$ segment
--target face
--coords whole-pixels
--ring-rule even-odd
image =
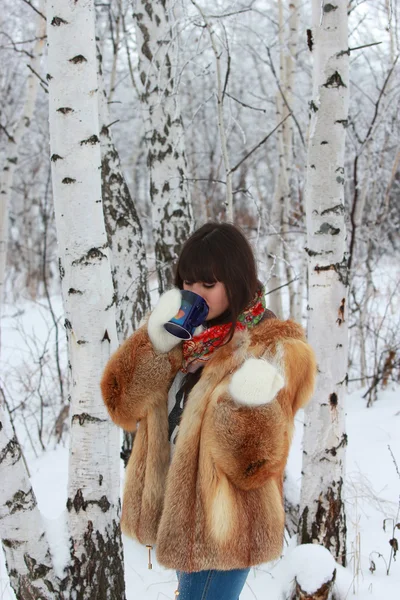
[[[220,316],[224,312],[228,309],[229,303],[225,287],[222,282],[209,283],[195,282],[195,283],[184,281],[183,284],[183,289],[191,291],[199,295],[206,301],[209,308],[209,312],[206,321],[208,321]]]

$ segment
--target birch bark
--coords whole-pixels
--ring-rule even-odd
[[[317,355],[319,373],[315,395],[305,412],[303,451],[303,470],[300,510],[300,538],[302,543],[317,542],[328,548],[339,563],[346,564],[346,522],[343,498],[343,486],[347,437],[345,430],[343,401],[345,392],[348,346],[348,268],[344,208],[344,156],[349,94],[349,68],[346,0],[336,0],[334,4],[326,1],[313,0],[313,93],[307,164],[306,203],[308,241],[309,309],[308,338]]]
[[[147,160],[150,177],[150,196],[152,207],[153,230],[157,273],[160,294],[173,283],[173,267],[182,245],[187,238],[192,228],[193,222],[189,187],[186,175],[186,163],[182,120],[177,95],[175,46],[171,29],[171,10],[166,0],[156,0],[150,3],[146,0],[137,0],[135,4],[135,17],[137,41],[139,52],[139,68],[142,87],[141,100],[146,129],[146,138],[148,151]]]
[[[49,54],[48,58],[50,102],[50,139],[54,204],[59,250],[59,264],[69,349],[71,392],[71,413],[69,476],[67,509],[69,513],[72,564],[70,570],[71,598],[78,599],[125,599],[121,537],[119,527],[119,430],[109,421],[100,393],[99,383],[104,366],[117,342],[110,261],[101,197],[101,165],[94,4],[93,0],[48,0],[47,13]]]
[[[17,597],[26,600],[42,599],[47,600],[54,600],[60,597],[59,582],[54,572],[50,552],[36,500],[22,457],[22,453],[17,438],[9,433],[9,426],[0,405],[0,482],[0,533],[11,585]]]
[[[0,178],[0,306],[4,297],[4,291],[8,237],[9,220],[8,214],[11,198],[14,175],[18,165],[19,148],[23,137],[30,125],[34,112],[39,84],[39,78],[36,74],[40,72],[40,63],[44,44],[46,29],[46,22],[40,14],[37,18],[36,36],[37,40],[32,51],[32,58],[28,64],[29,70],[27,81],[26,98],[20,118],[14,132],[8,139],[8,149],[6,153],[4,165]],[[40,12],[44,13],[44,0],[41,0],[39,7]]]
[[[143,237],[143,232],[134,201],[130,193],[123,174],[118,153],[113,143],[110,127],[110,119],[107,100],[102,79],[102,59],[99,47],[97,47],[99,91],[99,109],[101,154],[102,194],[104,215],[108,241],[112,256],[112,273],[114,286],[118,337],[121,343],[137,329],[143,318],[150,308],[150,300],[148,286],[148,274],[145,245]]]

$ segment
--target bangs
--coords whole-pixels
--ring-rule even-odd
[[[183,281],[187,281],[193,283],[197,282],[210,283],[214,283],[217,281],[224,281],[224,277],[222,265],[215,260],[215,253],[207,242],[207,239],[203,239],[194,244],[188,244],[184,247],[179,260],[177,276]]]

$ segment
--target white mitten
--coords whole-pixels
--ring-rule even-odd
[[[179,289],[173,288],[162,295],[150,316],[148,322],[148,334],[154,348],[158,353],[167,353],[182,341],[165,330],[163,325],[176,315],[180,309],[182,297]]]
[[[229,387],[229,391],[233,399],[240,404],[254,407],[270,403],[279,391],[284,385],[284,380],[278,371],[274,366],[263,359],[249,358],[244,363],[233,375]]]

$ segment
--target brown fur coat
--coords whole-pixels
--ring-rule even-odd
[[[184,408],[174,455],[171,465],[168,432],[167,394],[182,361],[180,346],[164,354],[156,354],[149,339],[146,326],[142,327],[127,340],[109,360],[101,382],[103,397],[113,421],[126,430],[134,431],[139,423],[132,452],[126,472],[121,525],[124,533],[146,544],[155,544],[159,562],[167,567],[188,572],[209,569],[227,570],[247,567],[277,558],[282,550],[284,523],[283,494],[283,476],[292,436],[294,415],[309,399],[313,390],[316,368],[314,354],[305,341],[302,328],[292,321],[266,319],[253,329],[237,332],[229,343],[217,350],[206,364],[199,380],[190,393]],[[270,403],[255,407],[234,402],[229,392],[231,376],[250,358],[263,358],[276,367],[283,377],[284,386]]]

